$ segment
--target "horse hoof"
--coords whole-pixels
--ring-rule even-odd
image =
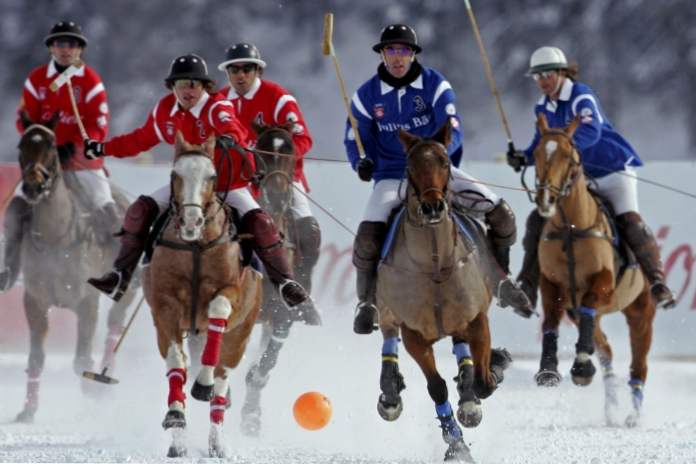
[[[33,410],[23,409],[16,417],[14,421],[18,423],[31,424],[34,422],[35,410]]]
[[[255,438],[260,436],[261,423],[260,416],[260,411],[256,412],[247,412],[243,410],[242,412],[241,431],[245,436]]]
[[[629,414],[625,421],[625,423],[626,427],[630,428],[634,428],[640,425],[640,416],[634,413],[630,414]]]
[[[558,386],[561,381],[561,377],[560,373],[554,370],[546,370],[542,369],[536,374],[534,378],[538,386],[549,387],[554,387]]]
[[[214,385],[207,386],[200,383],[196,380],[193,385],[191,391],[191,396],[197,400],[208,402],[212,400],[214,393],[213,389]]]
[[[175,446],[173,445],[169,447],[167,455],[168,458],[173,458],[184,457],[187,455],[187,451],[185,447],[181,446]]]
[[[211,424],[211,428],[209,433],[208,448],[210,458],[225,458],[226,456],[225,450],[223,445],[222,434],[222,424]]]
[[[457,413],[457,417],[461,425],[467,428],[473,428],[478,426],[482,420],[482,407],[479,399],[475,401],[467,401],[460,404]]]
[[[165,430],[172,428],[184,429],[186,427],[186,423],[185,416],[183,412],[178,410],[169,410],[165,416],[163,421],[162,426]]]
[[[591,383],[596,370],[591,360],[588,360],[584,362],[580,362],[576,360],[573,365],[571,369],[571,374],[572,380],[575,385],[582,386],[586,386]]]
[[[471,454],[469,449],[461,438],[453,443],[450,444],[445,454],[444,462],[458,462],[463,463],[476,464]]]
[[[403,404],[400,397],[401,396],[397,397],[395,404],[394,402],[387,401],[386,397],[382,393],[378,401],[377,409],[380,416],[384,420],[389,422],[397,420],[401,414],[403,410]]]

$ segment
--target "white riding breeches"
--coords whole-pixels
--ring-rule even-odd
[[[235,208],[238,212],[240,218],[244,216],[249,211],[260,208],[259,205],[246,187],[242,187],[228,191],[224,202]],[[170,185],[166,185],[166,186],[159,188],[150,195],[158,204],[160,211],[164,211],[169,205],[171,189]],[[216,193],[221,197],[225,197],[225,193],[220,192]]]
[[[293,197],[291,209],[294,219],[299,219],[312,216],[312,212],[310,208],[310,203],[306,195],[306,191],[304,187],[301,182],[293,182]]]
[[[363,221],[378,222],[387,222],[389,216],[392,210],[398,206],[406,197],[407,181],[396,179],[383,179],[376,183],[368,201],[365,212],[363,216]],[[450,180],[449,187],[453,192],[459,192],[470,191],[475,192],[491,202],[492,206],[497,205],[500,201],[500,197],[487,187],[479,182],[473,177],[456,167],[451,168],[452,179]],[[472,203],[466,200],[463,201],[458,197],[453,200],[465,203]],[[464,207],[472,205],[465,204]]]
[[[637,175],[635,169],[628,167],[623,171],[615,172],[597,179],[588,183],[588,187],[608,200],[611,204],[616,216],[629,212],[639,212],[638,205],[638,198]]]
[[[71,172],[75,174],[76,178],[80,185],[80,187],[85,193],[84,198],[90,199],[95,208],[101,208],[107,204],[114,202],[109,182],[104,170],[100,169],[94,169],[76,170]],[[22,188],[22,183],[20,182],[15,190],[15,196],[25,198]]]

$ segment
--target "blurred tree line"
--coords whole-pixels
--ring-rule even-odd
[[[438,69],[447,69],[446,74],[459,94],[465,88],[468,108],[492,104],[483,69],[463,0],[253,0],[120,0],[102,1],[52,0],[0,0],[0,54],[3,58],[0,86],[6,95],[5,112],[13,110],[28,70],[48,60],[43,38],[56,20],[70,18],[80,22],[89,41],[85,59],[104,77],[112,106],[119,109],[116,131],[128,130],[143,122],[155,99],[165,92],[161,82],[173,57],[193,50],[209,59],[210,72],[219,80],[225,77],[214,69],[228,44],[246,37],[264,37],[259,46],[267,62],[281,62],[285,86],[311,93],[315,75],[330,73],[328,61],[318,52],[321,39],[323,13],[330,10],[337,16],[334,40],[341,58],[354,43],[374,43],[383,25],[395,21],[414,25],[427,55],[427,63]],[[515,99],[527,102],[530,111],[538,95],[536,88],[523,78],[531,52],[540,45],[553,44],[566,50],[569,60],[580,64],[580,77],[597,91],[610,117],[631,110],[633,100],[650,98],[658,112],[678,116],[692,144],[696,143],[696,16],[696,3],[692,0],[545,0],[471,0],[504,102]],[[372,31],[370,37],[364,37],[365,31]]]

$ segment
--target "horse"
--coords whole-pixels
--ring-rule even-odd
[[[616,378],[612,369],[612,349],[599,324],[602,316],[619,311],[623,312],[629,327],[632,356],[630,371],[633,410],[625,421],[628,426],[635,426],[640,418],[643,394],[642,390],[647,374],[647,359],[652,337],[652,325],[656,310],[650,294],[648,281],[638,266],[630,266],[620,274],[615,263],[613,240],[615,235],[597,200],[589,191],[579,155],[572,138],[579,124],[577,117],[567,128],[550,128],[544,115],[540,114],[537,121],[540,139],[534,154],[536,175],[536,203],[539,214],[546,219],[538,251],[541,275],[540,286],[544,316],[542,325],[543,341],[540,368],[534,379],[541,386],[556,386],[562,378],[558,372],[557,341],[559,324],[566,310],[579,331],[575,358],[571,371],[572,382],[581,386],[589,385],[596,371],[591,359],[596,344],[605,384],[605,413],[608,424],[615,424],[618,404]]]
[[[274,126],[251,123],[257,135],[256,152],[263,175],[258,185],[260,206],[270,214],[284,238],[283,243],[289,260],[293,265],[295,276],[307,291],[311,291],[311,272],[318,259],[319,244],[312,241],[321,239],[317,227],[309,233],[311,245],[307,246],[307,237],[302,237],[291,209],[293,198],[293,186],[295,166],[295,148],[291,133],[294,123]],[[261,341],[262,352],[250,368],[245,379],[247,392],[242,410],[242,419],[241,430],[248,436],[259,436],[261,424],[261,392],[269,380],[270,372],[276,364],[280,352],[294,321],[298,320],[296,313],[289,311],[268,279],[263,284],[263,306],[259,319],[263,326]],[[321,323],[320,316],[314,307],[305,308],[300,320],[310,325],[317,325]]]
[[[451,337],[458,364],[457,387],[459,398],[457,417],[464,427],[476,427],[482,419],[480,399],[489,397],[503,378],[503,371],[512,360],[506,350],[492,350],[487,312],[493,297],[492,268],[493,258],[489,253],[483,228],[471,220],[457,216],[452,212],[451,195],[448,191],[450,164],[446,149],[450,135],[450,127],[447,123],[430,139],[424,139],[401,130],[399,138],[407,154],[407,185],[404,209],[396,215],[390,233],[393,243],[383,253],[377,276],[377,303],[380,329],[384,338],[380,379],[381,394],[378,401],[378,412],[383,419],[394,422],[403,410],[400,392],[406,387],[398,368],[397,338],[400,330],[407,351],[418,364],[426,378],[428,391],[435,404],[443,438],[448,447],[444,457],[446,461],[474,462],[449,403],[446,383],[437,371],[432,345],[445,336]]]
[[[203,146],[189,145],[178,132],[176,138],[175,159],[171,177],[171,196],[167,222],[156,240],[150,263],[144,270],[143,281],[146,300],[150,306],[157,334],[159,353],[165,359],[169,384],[168,409],[163,422],[164,430],[172,430],[172,442],[168,451],[168,457],[186,456],[185,435],[185,398],[183,387],[187,378],[186,357],[182,344],[185,333],[192,337],[200,330],[208,330],[200,361],[201,366],[191,391],[192,398],[210,403],[209,453],[211,457],[224,457],[225,451],[222,440],[222,428],[227,401],[228,383],[226,370],[236,368],[242,357],[261,305],[261,275],[250,267],[242,267],[239,244],[230,208],[215,193],[216,175],[213,160],[215,139],[211,136]]]
[[[94,336],[98,319],[99,293],[86,283],[87,276],[107,270],[116,249],[115,243],[103,243],[97,239],[90,212],[74,190],[67,186],[67,174],[62,170],[57,151],[54,128],[58,119],[57,113],[47,124],[33,123],[23,111],[20,116],[25,129],[18,144],[22,191],[31,211],[21,243],[21,271],[24,277],[24,308],[30,332],[30,349],[28,358],[26,399],[22,410],[16,417],[17,422],[32,422],[38,409],[40,378],[45,362],[45,339],[49,329],[48,312],[52,306],[72,309],[77,317],[77,341],[73,363],[74,372],[79,376],[95,367],[92,355]],[[102,367],[112,367],[114,345],[121,332],[127,309],[135,295],[131,291],[124,300],[111,306],[108,318],[109,332],[102,361]],[[124,214],[128,201],[122,193],[113,188],[113,194],[120,212]],[[95,392],[83,378],[82,389],[88,393]]]

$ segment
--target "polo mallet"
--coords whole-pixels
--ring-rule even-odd
[[[323,56],[331,56],[339,85],[340,90],[351,127],[353,131],[360,158],[364,159],[366,155],[364,149],[357,126],[357,122],[352,113],[349,100],[347,96],[343,79],[341,75],[339,63],[335,51],[332,40],[333,28],[333,13],[329,12],[324,15],[324,26],[322,48]]]
[[[486,50],[484,46],[476,20],[469,0],[464,0],[467,10],[468,16],[471,22],[476,41],[478,45],[484,66],[486,76],[491,91],[496,100],[496,104],[501,120],[505,132],[507,137],[509,151],[515,151],[515,149],[507,119],[504,111],[488,57]],[[516,169],[516,173],[520,171],[520,169]]]
[[[82,376],[88,379],[107,384],[116,384],[120,381],[107,375],[106,374],[110,366],[106,365],[102,370],[101,373],[83,371]],[[144,301],[145,297],[142,296],[129,320],[112,352],[115,358],[115,356],[124,338],[132,324]]]
[[[72,108],[81,135],[84,141],[89,138],[80,116],[71,82],[71,77],[79,71],[84,64],[80,59],[75,64],[71,65],[50,84],[49,88],[54,92],[58,91],[58,89],[64,85],[67,85],[68,92]]]

